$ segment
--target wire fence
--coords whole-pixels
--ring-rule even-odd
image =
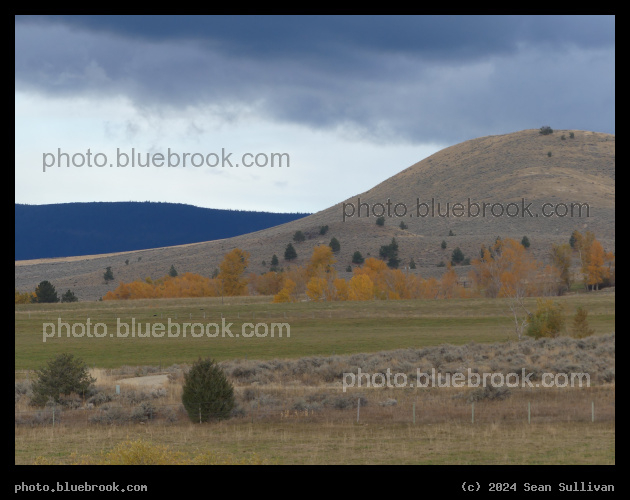
[[[512,400],[484,400],[476,401],[457,397],[408,400],[403,402],[391,399],[378,402],[370,401],[363,397],[345,396],[330,400],[325,405],[315,402],[300,401],[288,407],[260,407],[260,401],[250,401],[250,408],[239,407],[227,412],[216,412],[216,403],[202,403],[191,409],[190,414],[181,403],[159,404],[147,401],[135,406],[107,404],[96,407],[88,405],[77,408],[69,408],[57,405],[36,409],[15,411],[15,427],[41,426],[52,427],[65,426],[142,425],[171,425],[187,422],[203,423],[226,419],[254,423],[292,421],[308,423],[337,422],[408,424],[422,425],[441,423],[481,424],[496,423],[523,423],[534,424],[554,422],[615,422],[615,407],[614,396],[584,395],[579,397],[567,398],[553,398],[519,397]]]

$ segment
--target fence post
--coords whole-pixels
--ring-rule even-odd
[[[202,423],[201,410],[201,403],[199,406],[199,421],[200,425]]]
[[[357,423],[359,423],[360,413],[360,398],[358,398],[357,415]]]
[[[53,406],[52,411],[52,426],[54,429],[55,423],[55,406]]]
[[[472,403],[472,422],[474,425],[474,400]]]
[[[596,421],[595,420],[594,407],[594,401],[592,401],[591,409],[592,411],[591,410],[592,416],[592,422]]]
[[[531,402],[528,402],[528,424],[531,424]]]
[[[416,422],[416,411],[415,413],[416,404],[417,403],[413,402],[413,423],[415,426]]]

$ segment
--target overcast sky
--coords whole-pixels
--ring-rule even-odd
[[[364,191],[443,148],[473,138],[542,127],[615,133],[615,19],[611,16],[373,16],[308,17],[276,16],[64,16],[15,18],[15,202],[34,204],[97,201],[155,201],[185,203],[203,207],[290,212],[316,212]],[[188,153],[187,166],[116,167],[117,153],[131,154],[132,148],[144,164],[147,154],[159,165],[159,155]],[[272,153],[283,153],[284,167],[246,166],[242,163],[270,161]],[[56,167],[59,151],[69,154],[70,167]],[[90,149],[90,163],[104,163],[104,167],[71,166],[86,160]],[[44,161],[56,164],[44,170]]]

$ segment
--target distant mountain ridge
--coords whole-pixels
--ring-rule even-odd
[[[272,227],[305,217],[307,213],[276,213],[203,208],[185,204],[152,202],[92,202],[37,205],[15,204],[15,260],[24,260],[75,256],[130,251],[200,242],[228,238]]]

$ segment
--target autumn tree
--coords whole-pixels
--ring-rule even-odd
[[[314,249],[308,265],[306,271],[308,277],[311,278],[315,276],[334,275],[335,273],[334,266],[336,260],[333,254],[333,249],[327,245],[317,245]]]
[[[16,288],[15,291],[15,304],[28,304],[36,301],[36,297],[34,293],[28,292],[21,293]]]
[[[578,307],[572,323],[572,336],[576,338],[583,338],[592,335],[594,332],[594,330],[590,328],[588,321],[588,311],[582,307]]]
[[[537,339],[543,337],[556,337],[560,335],[564,329],[565,322],[563,305],[548,299],[539,299],[537,301],[537,308],[535,312],[530,315],[526,331],[527,335]]]
[[[514,319],[516,337],[520,340],[528,321],[530,313],[524,299],[530,294],[536,283],[536,277],[542,266],[532,256],[518,241],[508,238],[502,240],[498,238],[491,249],[483,249],[481,258],[472,260],[471,280],[478,290],[490,297],[504,297],[508,299],[508,306]]]
[[[572,251],[571,245],[568,242],[563,244],[553,244],[551,251],[551,259],[552,263],[559,271],[561,280],[568,290],[571,286],[572,280],[570,271],[571,267]]]
[[[228,296],[233,296],[246,295],[246,289],[247,281],[243,278],[243,274],[249,263],[249,253],[238,248],[236,248],[226,254],[220,265],[220,271],[217,279],[220,281],[223,295]]]
[[[294,295],[296,284],[291,278],[285,278],[283,288],[274,296],[273,303],[293,302],[297,301],[296,300]]]

